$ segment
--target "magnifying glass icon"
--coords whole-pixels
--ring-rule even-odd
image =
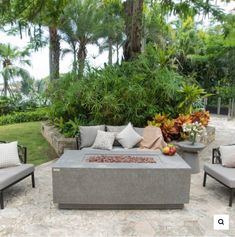
[[[224,225],[224,223],[223,219],[218,219],[218,224],[223,225]]]

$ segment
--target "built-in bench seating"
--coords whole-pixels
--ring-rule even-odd
[[[0,169],[0,208],[4,210],[4,201],[3,194],[4,190],[17,183],[25,178],[29,176],[31,176],[32,181],[32,185],[33,189],[35,187],[34,170],[34,165],[30,164],[26,164],[27,162],[27,148],[22,146],[18,145],[18,149],[20,161],[21,161],[21,165],[11,167],[3,168]],[[0,141],[0,143],[5,143],[4,141]]]

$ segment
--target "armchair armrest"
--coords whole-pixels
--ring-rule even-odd
[[[219,149],[220,148],[213,148],[212,151],[212,164],[217,164],[215,163],[219,164],[223,163],[221,161],[221,155]]]
[[[26,146],[18,145],[18,149],[19,157],[22,163],[26,164],[27,162],[27,148],[25,147]]]
[[[27,163],[27,148],[23,146],[18,144],[18,151],[19,157],[21,162],[25,164]],[[7,143],[7,141],[0,141],[0,143]]]

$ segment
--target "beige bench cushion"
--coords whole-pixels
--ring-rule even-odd
[[[220,164],[205,164],[204,167],[205,172],[209,174],[215,178],[231,188],[235,188],[235,168],[230,168],[224,167]]]
[[[34,166],[31,164],[21,164],[23,165],[12,167],[4,168],[0,169],[0,190],[4,188],[18,180],[26,176],[34,171]]]

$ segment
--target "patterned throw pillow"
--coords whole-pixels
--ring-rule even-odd
[[[92,147],[93,148],[99,149],[110,150],[112,149],[115,138],[115,134],[111,132],[106,132],[98,130],[97,133],[97,135],[94,143]]]
[[[17,142],[13,142],[9,143],[6,143],[0,144],[0,168],[3,168],[13,166],[20,165],[20,161],[18,153]]]
[[[121,145],[125,148],[129,149],[132,148],[138,143],[142,140],[142,136],[139,135],[134,129],[131,123],[129,123],[126,127],[126,128],[122,130],[119,134],[116,135],[116,138]]]

